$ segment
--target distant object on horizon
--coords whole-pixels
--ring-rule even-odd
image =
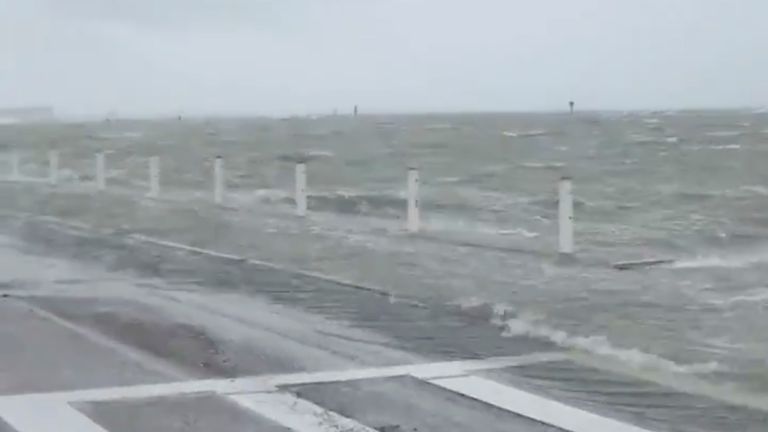
[[[55,120],[54,108],[50,107],[16,107],[14,108],[0,108],[0,124],[34,123],[43,122],[50,122]]]
[[[574,114],[575,108],[575,103],[574,101],[570,101],[569,104],[570,110],[570,114]]]
[[[110,110],[106,115],[103,122],[110,123],[115,120],[118,120],[119,116],[119,113],[115,110]]]
[[[355,117],[358,116],[359,111],[358,106],[359,105],[355,105],[354,108],[354,115]]]

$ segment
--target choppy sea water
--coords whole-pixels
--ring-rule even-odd
[[[764,332],[768,290],[768,114],[748,111],[619,113],[380,116],[273,119],[182,119],[43,125],[7,125],[0,127],[0,145],[6,153],[20,152],[23,178],[46,177],[46,150],[54,148],[61,152],[61,191],[92,188],[95,152],[106,151],[109,190],[141,200],[147,189],[147,157],[160,155],[163,202],[147,208],[146,213],[116,209],[111,220],[97,219],[88,208],[74,209],[61,217],[118,228],[151,227],[152,234],[323,273],[388,290],[395,296],[428,299],[476,313],[481,310],[509,336],[524,334],[597,355],[613,357],[632,367],[657,369],[735,383],[748,390],[768,394],[768,333]],[[556,259],[556,181],[564,174],[574,177],[578,261],[563,264]],[[404,233],[406,170],[411,165],[421,169],[424,233],[414,237]],[[293,163],[308,159],[310,216],[306,221],[292,218]],[[217,154],[225,158],[228,212],[211,212],[212,160]],[[622,273],[609,267],[613,261],[672,257],[676,264]],[[200,224],[207,218],[242,225],[244,236],[224,238]],[[166,217],[175,203],[199,209],[194,221]],[[45,212],[45,202],[38,199],[37,211]]]

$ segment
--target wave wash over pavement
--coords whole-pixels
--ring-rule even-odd
[[[56,219],[4,212],[0,248],[3,268],[0,345],[14,348],[0,351],[0,394],[0,427],[21,432],[53,430],[102,431],[327,431],[592,431],[678,431],[763,430],[767,414],[755,399],[751,408],[705,396],[708,388],[688,382],[692,394],[607,369],[596,369],[577,354],[564,352],[554,344],[525,336],[505,337],[487,319],[457,308],[395,298],[375,290],[272,267],[232,255],[207,253],[206,249],[171,247],[124,229],[114,230]]]

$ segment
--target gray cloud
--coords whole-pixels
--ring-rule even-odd
[[[49,103],[68,113],[93,114],[115,109],[127,113],[262,113],[325,112],[357,103],[375,111],[559,109],[570,97],[593,108],[645,108],[764,105],[768,99],[768,89],[762,84],[768,72],[768,59],[761,55],[768,47],[768,30],[761,20],[768,15],[768,3],[763,0],[649,0],[629,3],[612,0],[546,0],[535,2],[505,0],[328,0],[0,0],[0,99],[12,104]]]

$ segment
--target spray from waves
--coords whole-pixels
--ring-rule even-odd
[[[534,321],[521,317],[507,320],[503,322],[503,335],[507,337],[526,336],[549,341],[563,348],[579,350],[602,357],[613,358],[635,368],[647,368],[663,370],[679,373],[698,374],[705,374],[721,370],[721,366],[716,362],[688,364],[680,364],[662,357],[635,349],[620,348],[615,346],[604,336],[573,336],[564,331],[555,329],[542,324],[538,324]]]

